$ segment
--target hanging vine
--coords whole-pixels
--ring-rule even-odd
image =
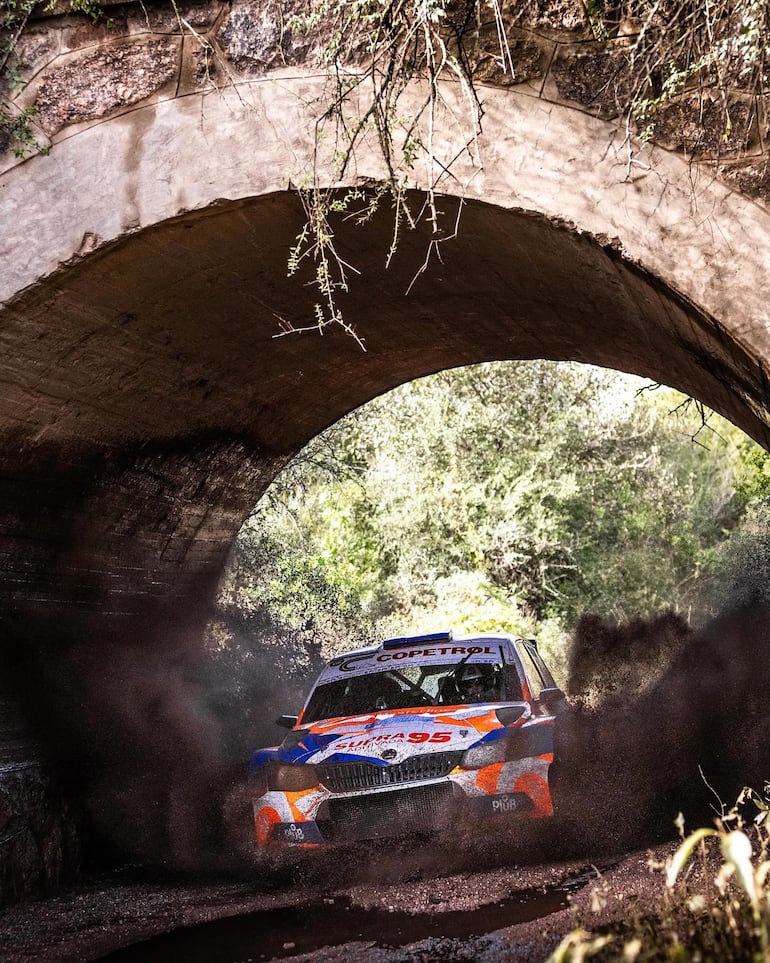
[[[439,195],[455,177],[454,168],[461,157],[479,170],[483,162],[479,145],[484,115],[483,99],[473,75],[478,61],[477,41],[480,27],[494,23],[498,44],[497,66],[515,79],[516,66],[508,38],[510,25],[531,26],[548,4],[542,0],[518,0],[503,7],[495,0],[308,0],[303,13],[290,18],[286,29],[309,38],[321,34],[325,42],[313,44],[318,62],[332,78],[315,125],[316,159],[308,181],[298,186],[307,219],[288,260],[289,275],[295,275],[304,261],[312,262],[318,299],[313,320],[301,328],[284,321],[283,333],[339,325],[363,345],[352,320],[345,317],[340,304],[355,266],[343,260],[336,246],[331,217],[339,214],[363,223],[387,200],[394,212],[392,243],[385,262],[389,262],[403,232],[426,220],[431,232],[425,267],[458,226],[442,224]],[[718,157],[724,150],[745,148],[754,119],[754,102],[767,88],[767,63],[770,50],[770,13],[764,0],[632,0],[624,3],[584,0],[585,14],[593,36],[609,42],[590,62],[588,106],[622,122],[628,154],[627,177],[639,166],[638,143],[677,135],[679,148],[693,156],[705,152]],[[385,174],[373,191],[336,192],[328,183],[345,183],[360,150],[374,142]],[[435,132],[448,124],[455,134],[455,150],[445,157],[438,154]],[[413,209],[407,191],[422,184],[425,201]]]
[[[316,45],[318,62],[332,78],[315,127],[316,152],[311,175],[298,188],[307,220],[289,256],[289,275],[295,275],[304,261],[312,261],[318,297],[312,327],[320,330],[338,324],[363,345],[352,322],[343,316],[338,295],[348,290],[348,279],[355,267],[343,260],[337,248],[330,215],[343,215],[359,223],[368,222],[386,198],[394,213],[392,240],[385,264],[391,260],[403,229],[413,229],[424,219],[431,228],[430,254],[440,257],[440,244],[453,233],[444,224],[437,200],[439,185],[454,176],[452,167],[462,154],[475,169],[481,166],[478,141],[484,109],[474,85],[467,40],[480,25],[484,16],[492,18],[497,27],[501,60],[513,69],[499,0],[477,0],[451,5],[444,0],[311,0],[303,13],[292,17],[286,26],[294,35],[325,38]],[[352,190],[342,194],[327,184],[345,182],[360,151],[373,147],[381,162],[383,177],[370,191]],[[434,141],[440,118],[449,121],[454,130],[454,155],[442,158]],[[425,202],[414,210],[406,193],[420,181],[425,187]],[[284,322],[284,333],[307,329]]]

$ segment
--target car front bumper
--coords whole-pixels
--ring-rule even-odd
[[[467,771],[457,770],[447,777],[383,790],[341,793],[332,793],[321,787],[302,793],[268,792],[254,803],[255,828],[258,844],[262,846],[315,846],[400,836],[415,833],[439,833],[456,826],[503,817],[539,817],[551,815],[553,810],[548,783],[548,770],[552,757],[548,755]]]

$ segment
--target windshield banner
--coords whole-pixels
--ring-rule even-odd
[[[504,663],[503,646],[492,640],[479,640],[479,643],[447,644],[428,646],[416,646],[356,655],[348,657],[328,666],[318,680],[318,684],[325,683],[353,675],[365,675],[388,670],[428,664],[433,665],[449,665],[462,662],[473,663]]]

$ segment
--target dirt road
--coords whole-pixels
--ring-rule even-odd
[[[439,873],[429,859],[412,859],[408,853],[369,854],[370,860],[308,868],[304,866],[237,880],[153,879],[123,871],[54,898],[13,907],[0,914],[0,959],[15,963],[62,963],[111,959],[114,963],[173,959],[222,961],[278,959],[330,963],[418,963],[468,959],[491,963],[544,960],[565,934],[578,924],[593,926],[654,907],[662,890],[660,871],[650,868],[670,851],[673,844],[596,863],[584,860],[525,866],[508,865]]]

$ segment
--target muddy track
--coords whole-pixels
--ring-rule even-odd
[[[508,866],[440,875],[411,866],[400,880],[384,865],[384,882],[369,879],[377,874],[376,862],[366,867],[352,886],[332,877],[290,880],[280,873],[240,881],[155,878],[126,872],[95,880],[91,884],[50,899],[11,908],[0,914],[1,959],[16,963],[109,960],[114,963],[176,959],[225,963],[274,960],[353,961],[384,963],[470,959],[495,963],[502,960],[541,961],[578,922],[598,924],[640,909],[653,909],[661,889],[660,876],[650,869],[648,850],[591,865],[586,860],[531,866]],[[655,856],[660,860],[668,847],[658,847]],[[591,904],[602,907],[597,916],[592,913]]]

